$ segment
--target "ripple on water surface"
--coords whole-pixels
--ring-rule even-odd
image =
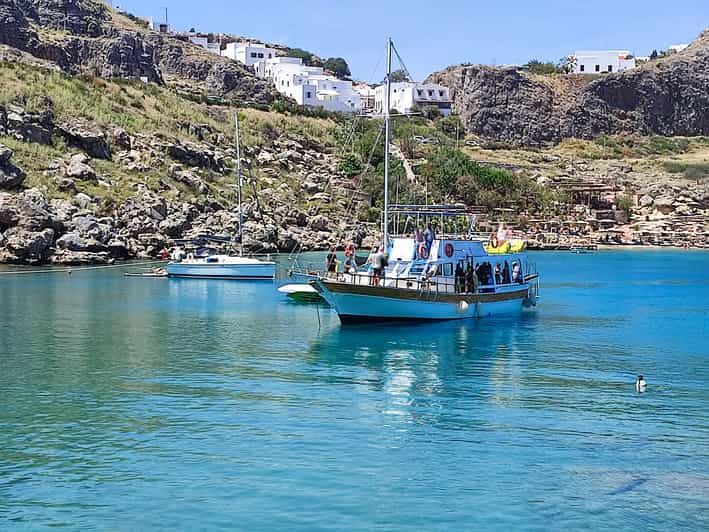
[[[318,529],[632,529],[709,529],[709,398],[707,253],[660,252],[535,255],[545,285],[539,309],[516,318],[409,326],[341,327],[332,311],[284,301],[271,283],[126,279],[115,270],[27,278],[0,277],[0,387],[0,529],[33,529],[59,525],[105,529],[167,528]],[[649,380],[649,393],[636,395],[633,380],[639,371]]]

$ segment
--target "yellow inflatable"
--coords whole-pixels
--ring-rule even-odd
[[[517,239],[515,240],[511,240],[510,243],[510,252],[513,253],[518,253],[523,251],[526,247],[526,240]]]
[[[492,255],[499,254],[518,253],[522,251],[526,248],[526,241],[517,239],[515,240],[507,241],[495,247],[490,244],[485,246],[485,249],[487,253]]]
[[[506,254],[510,252],[511,247],[510,242],[504,242],[496,247],[489,245],[485,246],[485,249],[488,254]]]

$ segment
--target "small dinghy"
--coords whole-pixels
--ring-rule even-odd
[[[292,299],[299,302],[310,303],[322,301],[322,298],[316,289],[312,286],[308,284],[288,284],[278,288],[278,291]]]

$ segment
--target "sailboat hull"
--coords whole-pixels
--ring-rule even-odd
[[[225,263],[197,263],[176,262],[167,264],[168,277],[193,278],[230,279],[274,279],[276,267],[275,263],[271,262],[238,263],[234,264]]]
[[[415,322],[481,318],[487,316],[520,313],[523,309],[528,298],[528,286],[520,285],[497,293],[481,294],[422,294],[415,290],[394,289],[381,287],[350,285],[319,280],[314,283],[319,292],[336,311],[342,323],[358,323],[380,321],[404,321]]]

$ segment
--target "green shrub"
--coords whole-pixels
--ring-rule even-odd
[[[341,159],[339,166],[340,171],[344,173],[348,177],[353,177],[362,173],[364,166],[360,158],[357,154],[353,153],[346,153]]]

